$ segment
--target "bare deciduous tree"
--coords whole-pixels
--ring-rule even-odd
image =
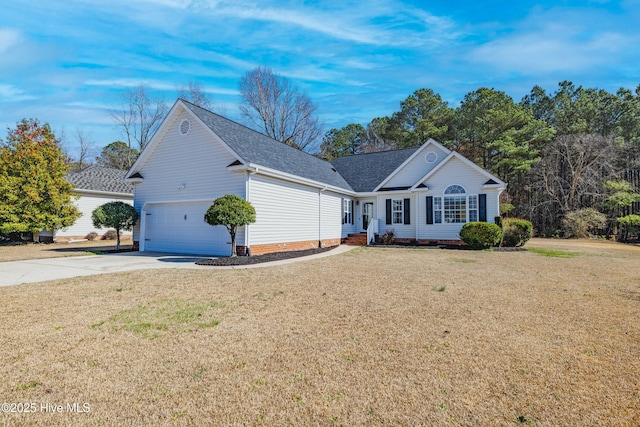
[[[530,217],[538,217],[541,223],[554,224],[567,213],[583,208],[595,206],[603,201],[606,195],[603,182],[615,175],[616,171],[614,163],[619,146],[613,137],[607,137],[597,134],[573,134],[558,136],[553,144],[548,145],[541,153],[541,160],[534,170],[532,189],[537,196],[529,202]]]
[[[125,138],[129,148],[137,148],[131,146],[135,144],[141,152],[150,140],[153,134],[161,122],[167,110],[167,106],[161,98],[153,99],[150,97],[145,86],[141,84],[133,88],[127,90],[123,96],[123,102],[120,110],[113,110],[112,115],[114,119],[121,129]]]
[[[190,79],[187,86],[183,86],[179,88],[178,93],[179,98],[186,100],[200,107],[211,111],[214,107],[212,102],[206,93],[205,90],[199,81]]]
[[[315,115],[316,107],[308,97],[291,84],[289,80],[275,73],[269,67],[259,67],[244,74],[240,82],[240,91],[244,101],[239,107],[243,115],[247,118],[257,127],[263,130],[269,136],[288,145],[303,150],[309,150],[317,143],[322,131],[321,127]]]
[[[83,132],[80,128],[76,128],[76,139],[78,146],[78,156],[76,162],[76,167],[79,169],[84,169],[92,164],[92,158],[94,155],[94,146],[95,142],[90,138],[90,136]]]

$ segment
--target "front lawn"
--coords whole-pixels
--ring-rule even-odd
[[[594,246],[533,240],[531,246],[575,253],[571,258],[547,257],[544,253],[422,249],[357,249],[341,255],[275,267],[227,270],[146,270],[0,288],[0,361],[0,395],[5,403],[36,403],[35,413],[5,413],[0,416],[7,425],[296,425],[387,426],[640,425],[640,249],[605,242]],[[62,405],[64,413],[48,410],[50,405]]]
[[[22,260],[53,258],[59,257],[88,255],[98,253],[105,251],[115,250],[116,244],[116,240],[97,240],[95,241],[86,241],[70,243],[53,243],[49,244],[39,243],[9,244],[4,243],[0,245],[0,262]],[[130,239],[121,241],[121,250],[130,249],[132,244]]]

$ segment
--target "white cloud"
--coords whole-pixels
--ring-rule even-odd
[[[29,95],[19,88],[15,86],[6,84],[0,84],[0,100],[10,102],[30,100],[36,99],[36,97],[32,95]]]
[[[450,37],[453,25],[448,19],[435,16],[423,10],[409,7],[393,1],[373,2],[356,2],[356,4],[324,3],[325,8],[299,7],[271,7],[268,2],[256,3],[236,1],[230,2],[215,0],[202,0],[199,4],[201,8],[208,9],[211,15],[217,17],[221,16],[295,26],[339,40],[379,46],[412,46]]]
[[[145,79],[125,78],[116,78],[114,79],[92,79],[85,81],[85,85],[94,86],[118,87],[131,88],[136,87],[142,84],[143,85],[148,88],[158,90],[175,90],[175,86],[165,82]]]
[[[546,12],[536,12],[525,21],[517,24],[517,28],[508,34],[480,46],[471,52],[469,59],[476,64],[485,64],[505,73],[517,73],[525,75],[535,75],[541,73],[575,73],[610,64],[626,51],[634,51],[634,43],[631,37],[616,30],[610,30],[604,17],[600,26],[593,26],[593,18],[577,12],[573,15],[567,11],[554,10]]]
[[[4,54],[10,51],[13,47],[17,46],[21,39],[21,33],[15,30],[7,28],[0,28],[0,54]]]

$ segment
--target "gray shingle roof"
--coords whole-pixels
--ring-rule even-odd
[[[77,190],[83,190],[133,194],[133,185],[124,181],[127,171],[94,165],[82,170],[78,172],[71,172],[66,175],[67,181],[74,185]]]
[[[249,128],[190,103],[182,100],[187,107],[234,151],[244,162],[262,166],[347,190],[352,190],[351,186],[330,163],[277,141]]]
[[[394,171],[399,166],[413,154],[420,147],[413,147],[405,149],[346,156],[340,157],[331,162],[334,167],[351,186],[355,192],[371,192]]]

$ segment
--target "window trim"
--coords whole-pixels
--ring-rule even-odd
[[[342,208],[343,210],[342,223],[345,224],[353,224],[353,204],[352,200],[344,198],[343,199],[343,204]]]
[[[393,225],[397,225],[404,224],[404,199],[400,198],[402,199],[391,199],[391,220],[392,218],[391,224]],[[399,222],[396,221],[396,214],[399,214]],[[395,203],[399,202],[400,209],[396,209],[397,204]]]
[[[445,188],[442,195],[433,195],[431,201],[432,203],[431,210],[433,217],[432,225],[465,224],[471,222],[480,221],[480,194],[469,194],[463,186],[456,184],[452,184]],[[464,213],[464,221],[456,222],[451,222],[446,220],[447,217],[446,212],[447,199],[458,199],[457,203],[464,204],[464,212],[459,209],[459,215],[454,212],[454,216],[462,216]],[[449,217],[453,216],[450,214]]]

